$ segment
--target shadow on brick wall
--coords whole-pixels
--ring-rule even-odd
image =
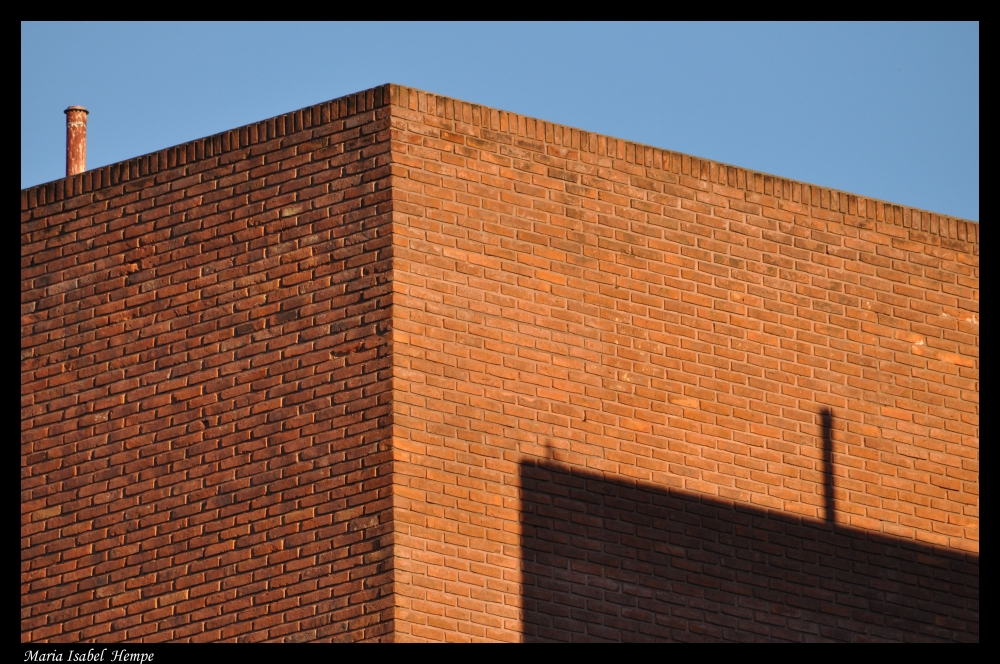
[[[835,512],[834,481],[834,474],[832,457],[833,451],[832,433],[833,429],[833,415],[831,409],[825,408],[820,411],[822,434],[822,464],[821,471],[824,478],[824,519],[833,524]]]
[[[978,641],[979,556],[935,547],[818,520],[809,520],[684,491],[641,487],[549,461],[521,464],[520,473],[522,506],[523,612],[526,641],[856,641],[875,640]]]

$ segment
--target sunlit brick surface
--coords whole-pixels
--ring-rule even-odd
[[[785,597],[813,590],[781,586],[806,564],[773,551],[768,567],[790,575],[756,576],[723,597],[711,592],[729,579],[719,564],[676,557],[665,589],[607,577],[607,550],[597,565],[583,553],[602,547],[579,533],[573,542],[579,565],[598,578],[565,591],[600,602],[600,594],[670,592],[670,582],[691,587],[698,610],[670,609],[639,634],[649,638],[978,638],[978,226],[401,88],[393,96],[394,422],[397,635],[423,639],[624,638],[616,611],[539,632],[535,600],[525,588],[538,582],[526,565],[525,538],[535,542],[519,470],[547,460],[654,491],[675,489],[725,505],[771,510],[813,527],[826,524],[821,410],[831,411],[833,500],[837,526],[925,545],[924,556],[972,552],[976,572],[946,571],[933,585],[941,597],[961,596],[958,608],[905,594],[890,568],[875,582],[846,573],[813,593],[830,606],[811,617]],[[738,545],[715,542],[717,554],[739,569]],[[852,621],[837,617],[846,611],[868,615]],[[674,546],[695,546],[680,535]]]

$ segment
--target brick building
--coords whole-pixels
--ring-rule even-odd
[[[387,85],[21,192],[21,640],[182,640],[978,640],[979,225],[574,129],[395,85]]]

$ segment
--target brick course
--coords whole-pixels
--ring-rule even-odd
[[[471,640],[978,640],[978,225],[573,129],[390,84],[243,128],[22,192],[22,639]]]
[[[371,639],[391,634],[390,319],[388,112],[371,91],[177,148],[22,193],[22,640],[152,640]]]

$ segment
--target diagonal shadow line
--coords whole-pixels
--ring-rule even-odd
[[[652,487],[543,459],[520,463],[522,588],[524,638],[528,641],[781,641],[859,641],[874,640],[979,641],[979,555],[833,523],[835,510],[832,458],[833,413],[823,413],[824,519],[815,520],[682,490]]]

